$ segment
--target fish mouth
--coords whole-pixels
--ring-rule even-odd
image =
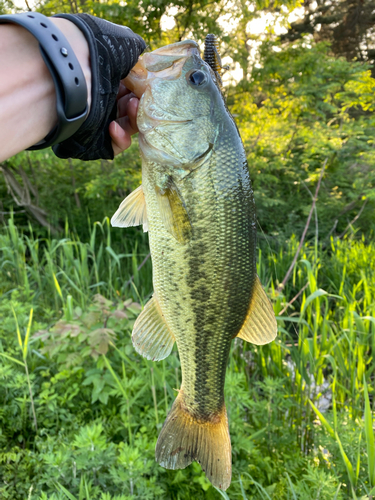
[[[179,78],[183,67],[187,59],[194,55],[200,56],[199,46],[194,40],[186,40],[162,47],[151,52],[144,53],[139,59],[137,63],[132,69],[127,77],[123,81],[126,87],[140,99],[143,95],[150,81],[155,78],[161,78],[171,80]]]

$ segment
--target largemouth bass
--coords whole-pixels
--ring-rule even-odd
[[[224,396],[225,375],[231,343],[236,336],[259,346],[275,339],[277,328],[273,310],[256,274],[256,214],[246,157],[238,130],[225,104],[215,72],[201,59],[198,46],[194,41],[187,40],[144,54],[126,79],[126,84],[140,99],[137,119],[142,160],[142,185],[125,199],[112,219],[112,226],[125,227],[142,224],[148,229],[153,269],[154,294],[136,321],[132,335],[133,344],[138,353],[149,359],[160,360],[168,356],[176,341],[181,364],[182,385],[160,433],[156,447],[156,460],[164,467],[170,469],[186,468],[193,460],[199,462],[212,484],[224,490],[231,484],[231,447]]]

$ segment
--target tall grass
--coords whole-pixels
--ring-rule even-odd
[[[278,322],[279,334],[275,342],[263,347],[252,346],[236,339],[233,343],[227,376],[245,372],[248,391],[259,380],[282,380],[292,404],[287,412],[277,415],[284,425],[294,429],[295,436],[302,453],[308,454],[314,447],[314,435],[317,417],[338,445],[350,486],[350,495],[355,498],[357,487],[368,489],[375,486],[372,422],[372,412],[375,401],[372,388],[375,371],[375,245],[361,240],[332,240],[325,248],[315,242],[304,244],[290,280],[281,292],[278,287],[294,256],[298,243],[293,237],[283,248],[258,251],[258,273],[273,303]],[[136,301],[145,301],[152,289],[150,260],[143,262],[149,251],[143,235],[139,236],[137,245],[124,235],[123,249],[112,248],[109,220],[92,225],[89,242],[83,242],[66,227],[64,238],[34,238],[31,228],[28,235],[20,234],[11,218],[0,234],[0,292],[8,296],[16,289],[28,294],[35,304],[46,304],[55,311],[56,316],[63,313],[68,317],[73,307],[86,308],[95,292],[114,300],[131,296]],[[348,410],[351,421],[364,430],[368,451],[368,487],[361,478],[359,452],[355,462],[339,435],[337,416],[344,409]],[[173,387],[166,383],[166,363],[155,365],[145,361],[149,387],[152,395],[156,430],[160,427],[161,421],[173,399]],[[128,416],[127,424],[129,443],[133,441],[130,405],[132,401],[128,391],[127,370],[129,359],[122,351],[118,351],[122,360],[122,375],[117,374],[105,356],[104,361],[125,402]],[[175,388],[179,387],[180,376],[178,362],[171,356],[175,373]],[[262,497],[265,490],[254,479],[253,483]],[[331,411],[330,422],[322,415],[327,406]],[[271,404],[275,396],[270,385],[269,399]],[[292,498],[296,495],[291,485]]]
[[[74,302],[84,308],[94,293],[100,293],[111,299],[126,296],[139,300],[139,296],[145,297],[152,291],[151,276],[151,261],[146,261],[141,269],[137,270],[148,255],[147,237],[138,231],[135,245],[135,238],[123,231],[122,249],[113,249],[111,235],[113,230],[110,226],[109,218],[105,218],[102,223],[96,221],[90,228],[90,238],[88,242],[82,242],[77,235],[70,231],[67,223],[64,237],[59,239],[50,237],[46,238],[36,238],[30,225],[28,235],[20,234],[11,218],[0,235],[0,270],[2,277],[0,284],[0,293],[10,293],[14,288],[22,289],[27,293],[33,292],[36,300],[49,305],[57,310],[63,307],[59,287],[64,297],[68,295],[72,296]]]

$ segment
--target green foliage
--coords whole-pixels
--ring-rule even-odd
[[[54,251],[72,240],[82,248],[88,246],[68,234],[61,240],[46,240],[38,250],[54,272],[34,272],[35,253],[25,251],[32,239],[16,230],[11,219],[1,233],[0,282],[4,292],[0,304],[0,428],[0,493],[2,498],[62,499],[199,498],[218,499],[223,495],[211,486],[197,463],[182,471],[167,471],[154,462],[154,450],[157,436],[182,379],[176,351],[160,364],[146,361],[135,352],[131,343],[131,329],[140,308],[138,301],[125,296],[132,290],[115,288],[118,277],[114,272],[104,291],[117,290],[109,300],[97,292],[96,273],[87,273],[87,281],[77,281],[77,266],[65,264],[62,255]],[[372,454],[367,459],[371,410],[364,392],[364,377],[369,380],[373,372],[372,352],[375,335],[374,246],[363,241],[331,239],[331,247],[305,244],[293,276],[282,293],[276,292],[275,286],[290,264],[298,243],[293,237],[284,248],[259,252],[258,272],[273,298],[275,311],[279,316],[279,338],[269,346],[255,347],[237,340],[233,343],[226,379],[226,397],[233,451],[233,482],[225,498],[284,499],[352,498],[352,486],[358,498],[369,493],[372,486],[368,475],[373,466]],[[94,252],[87,269],[99,268],[100,255]],[[307,282],[308,286],[293,303],[288,303]],[[317,418],[310,405],[310,399],[324,420]],[[105,253],[107,260],[118,257],[114,251]],[[134,268],[130,267],[122,279],[128,280]],[[28,377],[22,360],[25,356],[29,372]],[[25,347],[28,328],[30,332],[27,353]],[[87,294],[82,304],[80,288]],[[12,249],[19,253],[11,261]],[[362,420],[366,401],[366,421]]]
[[[13,10],[14,10],[15,7],[12,1],[10,0],[0,0],[0,15],[6,14]]]
[[[348,230],[348,223],[359,211],[364,202],[368,202],[357,224],[362,231],[374,230],[372,213],[374,209],[375,158],[373,145],[375,140],[374,115],[369,113],[374,107],[374,81],[365,65],[334,58],[328,55],[328,46],[321,44],[312,46],[305,40],[281,50],[277,44],[265,43],[260,54],[260,68],[253,70],[251,82],[242,83],[242,92],[237,88],[232,98],[230,89],[229,100],[232,105],[248,155],[248,161],[254,187],[258,216],[265,231],[276,235],[281,232],[289,235],[294,231],[301,233],[311,205],[311,199],[324,162],[328,162],[317,206],[320,233],[323,237]]]
[[[65,220],[81,235],[87,237],[87,218],[90,217],[94,220],[102,220],[105,216],[112,216],[125,196],[141,184],[141,164],[137,145],[133,144],[127,151],[117,157],[111,162],[103,160],[99,161],[85,162],[77,160],[62,160],[56,157],[50,149],[36,152],[22,152],[3,163],[14,172],[15,178],[24,187],[24,178],[18,170],[21,166],[33,188],[29,195],[36,205],[40,205],[49,215],[49,221],[54,227],[64,226]],[[13,208],[14,200],[7,193],[5,184],[0,184],[0,193],[4,209],[10,212]],[[15,221],[18,227],[27,227],[28,213],[15,208]]]
[[[30,225],[27,236],[22,236],[11,217],[4,232],[0,233],[1,263],[1,274],[5,277],[0,283],[0,293],[11,292],[14,286],[20,287],[26,295],[33,293],[44,301],[44,306],[69,308],[68,299],[70,295],[82,307],[86,306],[87,300],[93,292],[99,293],[104,292],[111,298],[123,295],[125,290],[137,300],[140,292],[144,297],[151,292],[150,263],[147,259],[148,249],[144,232],[133,230],[120,241],[120,252],[115,252],[112,247],[112,238],[122,233],[112,229],[107,217],[102,223],[98,222],[88,228],[89,242],[82,242],[76,232],[70,232],[68,222],[65,226],[65,238],[56,239],[36,237]],[[32,292],[30,288],[31,283],[38,285]],[[138,241],[141,250],[137,251]],[[142,268],[138,269],[143,264]]]
[[[374,208],[375,157],[374,148],[374,82],[366,65],[333,58],[326,44],[311,45],[307,38],[289,46],[280,46],[275,42],[264,41],[260,47],[259,62],[254,66],[250,78],[242,80],[237,87],[227,88],[229,107],[236,119],[244,142],[253,183],[259,220],[265,232],[281,239],[302,232],[323,164],[327,162],[316,211],[319,222],[319,234],[328,241],[330,235],[342,235],[358,230],[369,234],[375,229],[372,215]],[[124,197],[141,183],[141,172],[138,148],[135,144],[112,162],[105,161],[87,162],[58,160],[50,151],[20,153],[5,163],[22,186],[24,179],[20,166],[36,191],[29,196],[49,214],[49,221],[56,228],[62,228],[66,220],[79,236],[88,240],[87,219],[100,220],[113,214]],[[0,192],[5,213],[15,209],[14,219],[17,226],[26,228],[31,214],[16,207],[4,184],[0,184]],[[118,253],[122,253],[121,231],[114,233],[114,245]],[[126,234],[138,238],[139,233],[134,229]],[[314,229],[312,224],[307,237],[312,237]]]
[[[123,199],[142,182],[139,154],[136,143],[113,161],[82,162],[59,160],[49,151],[20,153],[4,163],[32,202],[46,211],[52,229],[35,225],[35,211],[27,204],[17,203],[5,183],[0,183],[0,211],[5,225],[0,231],[0,496],[5,499],[55,500],[183,499],[326,500],[365,499],[374,494],[373,417],[373,391],[375,335],[375,248],[372,239],[374,227],[374,83],[367,66],[331,57],[328,44],[314,44],[308,36],[290,44],[277,42],[272,25],[264,35],[249,35],[247,23],[270,11],[286,26],[288,13],[298,2],[191,1],[174,3],[157,0],[118,2],[56,2],[52,0],[39,4],[42,13],[89,12],[128,26],[145,37],[151,49],[189,36],[202,43],[208,31],[220,35],[222,52],[240,64],[244,76],[237,86],[227,87],[228,105],[236,119],[246,148],[262,230],[257,271],[273,302],[279,325],[279,338],[269,346],[257,347],[233,341],[225,388],[233,450],[233,481],[226,494],[212,487],[196,462],[184,470],[167,471],[154,462],[155,441],[182,379],[176,351],[161,363],[149,363],[134,352],[130,333],[138,312],[153,292],[147,235],[137,228],[111,229],[109,219]],[[326,166],[314,218],[290,279],[283,290],[278,288],[294,256],[302,232],[324,162]],[[161,21],[164,14],[173,15],[175,26],[162,32]],[[223,14],[233,23],[229,31],[218,21]],[[0,13],[14,9],[12,2],[0,2]],[[259,48],[252,58],[251,43]]]

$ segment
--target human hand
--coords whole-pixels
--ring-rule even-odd
[[[131,145],[131,135],[137,132],[136,118],[139,100],[128,91],[121,82],[136,63],[146,46],[142,38],[129,29],[86,14],[80,15],[68,14],[50,18],[45,22],[52,23],[66,37],[71,48],[74,52],[82,69],[88,91],[87,98],[89,113],[84,123],[71,137],[53,146],[55,154],[62,158],[78,158],[83,160],[110,159]],[[40,143],[55,129],[58,123],[55,86],[51,73],[42,57],[37,38],[24,28],[5,19],[5,24],[0,23],[0,65],[2,69],[0,81],[0,161],[6,160],[15,154]]]
[[[115,156],[127,149],[131,144],[131,136],[138,132],[138,128],[136,122],[139,100],[134,94],[127,89],[123,83],[120,83],[119,92],[117,98],[117,116],[116,120],[112,121],[109,126],[109,131],[112,141],[112,146]]]
[[[137,132],[136,119],[138,100],[134,101],[126,89],[119,89],[121,80],[125,78],[146,46],[145,42],[128,28],[110,23],[100,18],[96,18],[87,14],[59,14],[57,17],[70,21],[80,29],[86,39],[90,52],[91,74],[91,93],[92,97],[90,113],[80,129],[71,137],[53,147],[55,154],[61,158],[76,158],[84,160],[111,159],[129,146],[131,142],[131,135]]]

